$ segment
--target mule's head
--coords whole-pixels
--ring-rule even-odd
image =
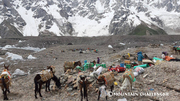
[[[94,66],[96,63],[96,61],[94,59],[93,62]]]
[[[172,47],[173,50],[176,50],[176,47]]]
[[[85,80],[87,76],[85,75],[81,75],[79,76],[82,81],[86,81]]]
[[[103,76],[99,76],[97,79],[97,83],[100,85],[105,85],[105,76],[101,75]]]
[[[4,68],[8,70],[9,70],[9,66],[11,65],[5,66],[5,65],[4,63]]]
[[[79,61],[75,62],[74,63],[74,67],[79,66],[81,66],[81,62]]]
[[[60,90],[61,88],[60,78],[57,78],[54,74],[54,77],[52,78],[55,82],[56,85]]]
[[[56,85],[60,90],[61,88],[60,78],[59,78],[56,83]]]
[[[47,66],[47,69],[50,69],[54,74],[55,72],[55,67],[53,66]]]

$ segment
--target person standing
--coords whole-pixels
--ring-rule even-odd
[[[97,64],[101,63],[100,62],[100,58],[98,56],[97,58]]]
[[[142,59],[144,58],[142,54],[142,52],[138,52],[137,56],[138,54],[138,64],[141,65],[142,63]]]

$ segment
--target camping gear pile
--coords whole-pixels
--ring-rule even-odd
[[[132,82],[134,82],[135,81],[137,76],[142,74],[145,72],[145,68],[147,68],[151,66],[156,65],[156,63],[159,63],[163,61],[162,59],[155,57],[154,56],[153,60],[145,59],[142,60],[142,64],[140,65],[138,65],[136,58],[134,58],[132,59],[130,54],[128,55],[127,55],[125,59],[117,62],[119,62],[119,65],[111,64],[110,66],[106,66],[108,65],[103,63],[101,64],[97,64],[92,62],[88,63],[86,59],[82,65],[83,66],[76,66],[75,69],[72,70],[71,73],[61,75],[61,80],[60,80],[62,84],[66,89],[67,91],[71,91],[74,90],[79,89],[78,86],[79,76],[82,75],[86,75],[86,79],[92,84],[89,85],[93,88],[90,89],[95,91],[99,89],[98,87],[101,87],[97,84],[97,80],[99,76],[104,75],[106,79],[107,83],[105,84],[109,85],[113,85],[112,84],[118,87],[121,85],[123,80],[124,80],[122,74],[127,70],[132,69],[132,73],[131,74],[127,74],[133,79]],[[114,74],[114,80],[110,79],[113,77],[106,75],[109,74],[112,73]],[[121,75],[116,75],[116,73],[118,73]],[[121,83],[118,83],[119,82]]]

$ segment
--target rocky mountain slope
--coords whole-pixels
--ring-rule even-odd
[[[174,34],[178,35],[180,30],[180,24],[174,22],[179,22],[180,4],[180,0],[119,0],[60,0],[20,0],[22,1],[16,0],[0,0],[0,23],[2,24],[5,20],[13,26],[17,30],[12,34],[16,36],[14,33],[20,33],[24,36],[45,36],[49,35],[64,36],[90,36],[113,35],[124,35],[133,34],[137,35],[141,34],[145,35],[158,34],[167,34],[174,35]],[[3,33],[7,33],[9,31],[2,28],[0,28],[0,36],[4,37]],[[136,30],[140,24],[142,28],[147,27],[143,33]],[[7,25],[3,26],[7,28]]]

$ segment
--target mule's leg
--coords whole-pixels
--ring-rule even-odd
[[[82,90],[82,86],[79,87],[81,96],[81,101],[83,101],[83,95]]]
[[[3,91],[4,96],[4,100],[8,100],[7,96],[7,92],[6,89],[2,89]]]
[[[10,83],[7,83],[7,92],[10,93],[9,87],[10,85]]]
[[[7,90],[5,90],[4,95],[4,100],[8,100],[7,95]]]
[[[114,87],[114,85],[112,85],[111,88],[111,93],[113,91]]]
[[[176,50],[174,50],[174,54],[176,55]]]
[[[88,99],[87,88],[85,92],[86,92],[86,101],[88,101]]]
[[[132,82],[131,84],[131,92],[132,90]]]
[[[6,92],[3,86],[2,90],[4,95],[4,100],[9,100],[7,99],[6,99],[5,95],[6,97]]]
[[[39,93],[40,97],[42,97],[41,92],[42,83],[41,85],[39,82]]]
[[[49,80],[48,83],[48,89],[50,92],[50,81],[52,80]]]
[[[8,100],[7,95],[7,89],[6,84],[4,78],[5,77],[2,77],[2,81],[3,85],[4,86],[2,90],[3,90],[4,98],[4,100]]]
[[[50,83],[51,79],[46,82],[46,87],[45,91],[47,92],[47,88],[50,92]]]
[[[37,100],[37,96],[38,86],[37,82],[35,82],[35,97]]]
[[[81,94],[81,101],[83,101],[83,96],[82,89],[80,90]]]
[[[108,97],[106,94],[106,101],[107,101],[107,97]]]
[[[10,92],[9,88],[8,90],[7,90],[9,94]]]
[[[48,84],[48,80],[46,83],[45,91],[47,92]]]
[[[98,95],[98,99],[97,100],[99,101],[101,92],[99,89]]]

